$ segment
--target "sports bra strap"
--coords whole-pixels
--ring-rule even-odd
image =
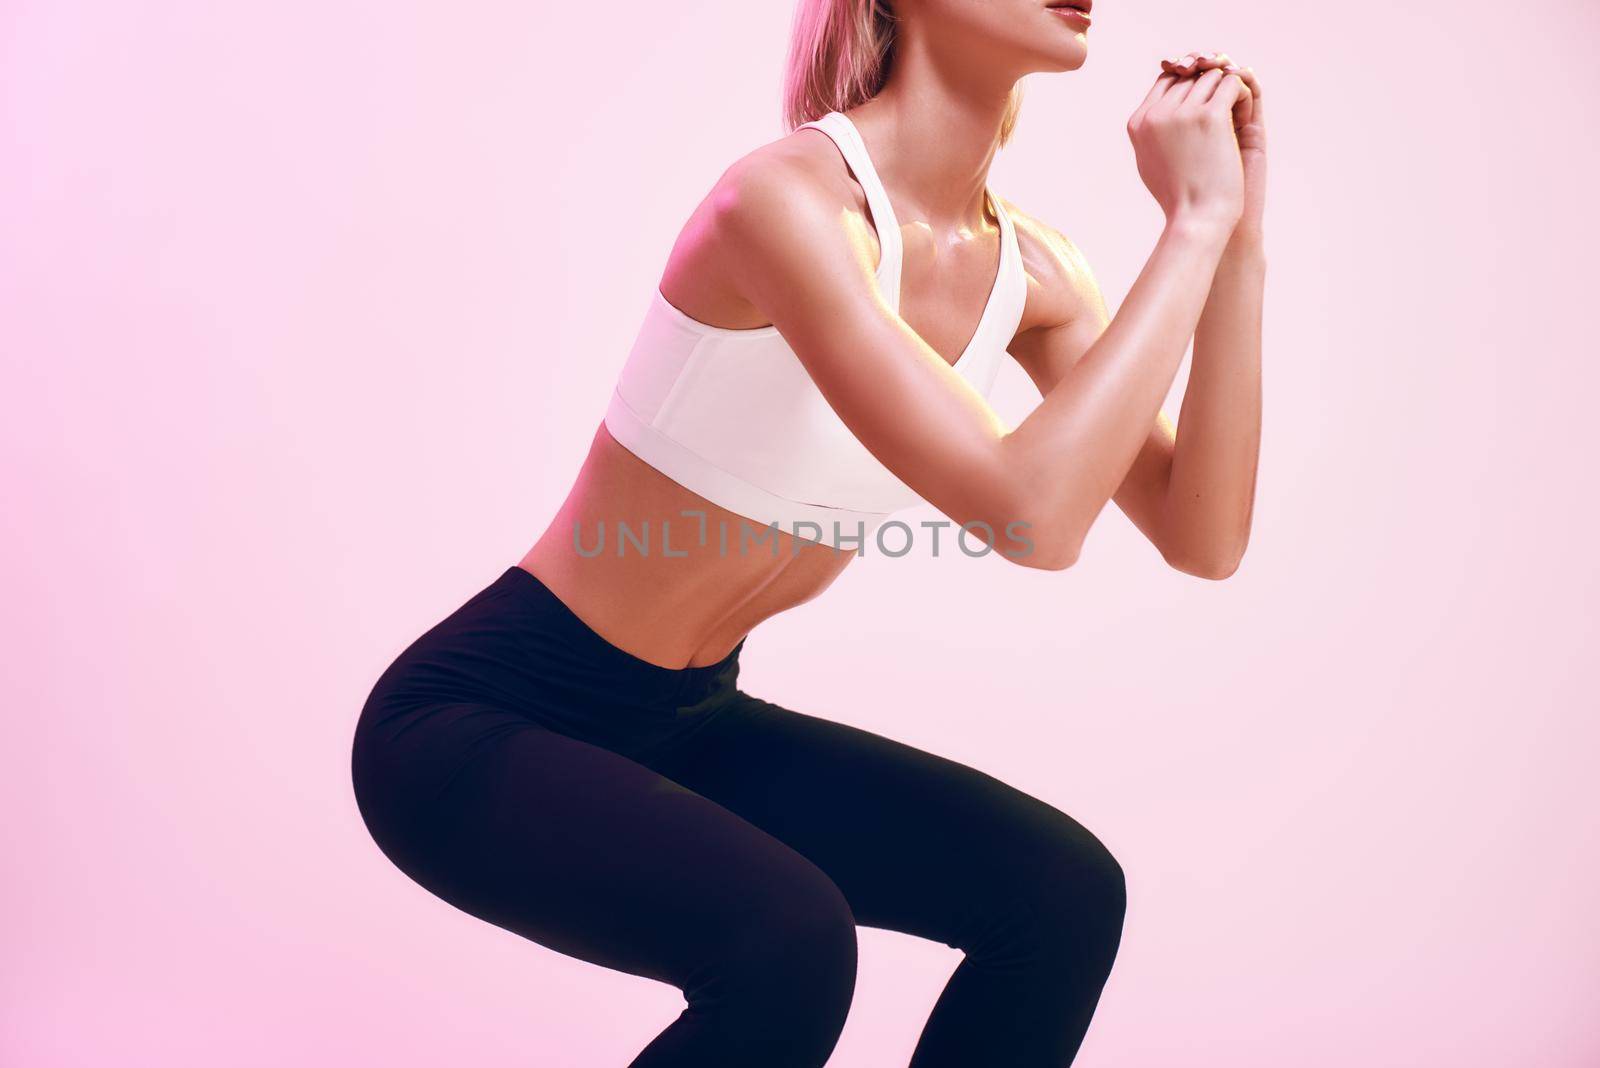
[[[899,225],[886,191],[868,153],[865,143],[853,122],[841,112],[833,111],[815,120],[801,124],[795,129],[816,128],[832,138],[864,192],[880,246],[879,281],[884,296],[893,310],[899,311],[903,247]]]

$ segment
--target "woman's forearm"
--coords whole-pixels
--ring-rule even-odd
[[[1261,334],[1265,262],[1260,235],[1242,227],[1233,237],[1219,262],[1211,290],[1196,328],[1192,366],[1180,412],[1161,528],[1160,549],[1175,568],[1206,577],[1225,577],[1235,571],[1248,543],[1255,488],[1261,425]]]
[[[1202,314],[1231,230],[1232,221],[1179,215],[1169,222],[1144,268],[1106,330],[1003,443],[1020,489],[1013,506],[1028,525],[1037,556],[1033,566],[1066,567],[1074,560],[1088,529],[1122,482],[1148,436]]]

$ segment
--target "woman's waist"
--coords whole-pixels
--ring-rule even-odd
[[[519,565],[551,591],[589,631],[627,656],[662,670],[692,670],[724,660],[760,622],[818,596],[836,577],[851,557],[829,551],[827,558],[799,558],[755,544],[730,547],[727,553],[685,550],[684,556],[646,555],[630,545],[621,552],[584,554],[575,547],[571,533],[554,525]]]
[[[606,709],[652,714],[695,705],[720,692],[734,692],[742,636],[715,659],[696,666],[670,667],[643,660],[595,630],[537,576],[520,566],[510,566],[489,584],[407,646],[378,678],[368,698],[365,721],[410,721],[418,712],[448,706],[487,705],[541,720],[582,710],[602,715]]]
[[[753,522],[694,493],[628,453],[600,429],[573,490],[548,528],[520,564],[543,582],[592,630],[636,658],[664,668],[716,663],[761,621],[813,598],[825,590],[855,555]]]

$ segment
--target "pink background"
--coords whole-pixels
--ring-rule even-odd
[[[520,557],[567,490],[678,226],[724,165],[774,135],[790,4],[697,1],[664,5],[8,1],[0,11],[0,413],[5,485],[0,1051],[5,1065],[622,1065],[682,1007],[677,990],[559,956],[448,908],[389,866],[359,824],[347,780],[349,732],[368,687],[401,647]],[[1031,79],[1018,138],[992,171],[993,187],[1077,239],[1115,306],[1149,251],[1160,217],[1137,181],[1122,127],[1165,53],[1222,46],[1259,69],[1270,93],[1272,154],[1265,444],[1254,543],[1240,573],[1219,585],[1171,572],[1118,513],[1106,514],[1078,567],[1057,575],[957,557],[862,561],[824,598],[760,629],[746,648],[744,686],[766,698],[883,732],[993,772],[1077,816],[1111,845],[1131,874],[1124,948],[1080,1065],[1572,1067],[1600,1063],[1600,872],[1593,673],[1596,518],[1589,409],[1595,393],[1596,6],[1588,0],[1336,6],[1101,1],[1084,72]],[[867,929],[855,1007],[832,1065],[903,1065],[956,951]],[[1034,402],[1023,374],[1009,366],[996,403],[1014,421]]]

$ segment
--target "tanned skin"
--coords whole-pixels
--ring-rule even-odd
[[[1265,133],[1260,80],[1223,54],[1199,53],[1168,61],[1127,124],[1139,175],[1164,212],[1165,226],[1116,315],[1110,316],[1088,265],[1070,239],[1008,201],[1029,281],[1026,307],[1009,350],[1042,392],[1041,404],[1012,429],[950,365],[971,336],[996,275],[1001,231],[983,196],[1010,90],[1027,72],[1077,70],[1088,47],[1042,0],[903,0],[897,61],[882,93],[847,113],[860,131],[902,226],[904,261],[900,312],[892,311],[875,281],[879,244],[864,194],[826,134],[801,129],[734,161],[692,213],[670,255],[659,286],[666,300],[703,323],[735,329],[775,324],[837,414],[875,457],[954,523],[1027,524],[1031,553],[999,556],[1027,567],[1056,570],[1073,565],[1092,524],[1109,501],[1115,501],[1174,569],[1212,580],[1233,574],[1249,540],[1259,444]],[[643,660],[673,668],[717,662],[760,621],[821,594],[856,554],[784,535],[741,552],[718,546],[719,522],[736,538],[752,524],[677,485],[617,444],[601,424],[573,489],[546,531],[521,562],[601,636]],[[619,523],[655,531],[653,552],[579,554],[573,534]],[[1192,338],[1193,364],[1176,425],[1160,409]],[[673,556],[660,551],[662,524],[670,525]]]

